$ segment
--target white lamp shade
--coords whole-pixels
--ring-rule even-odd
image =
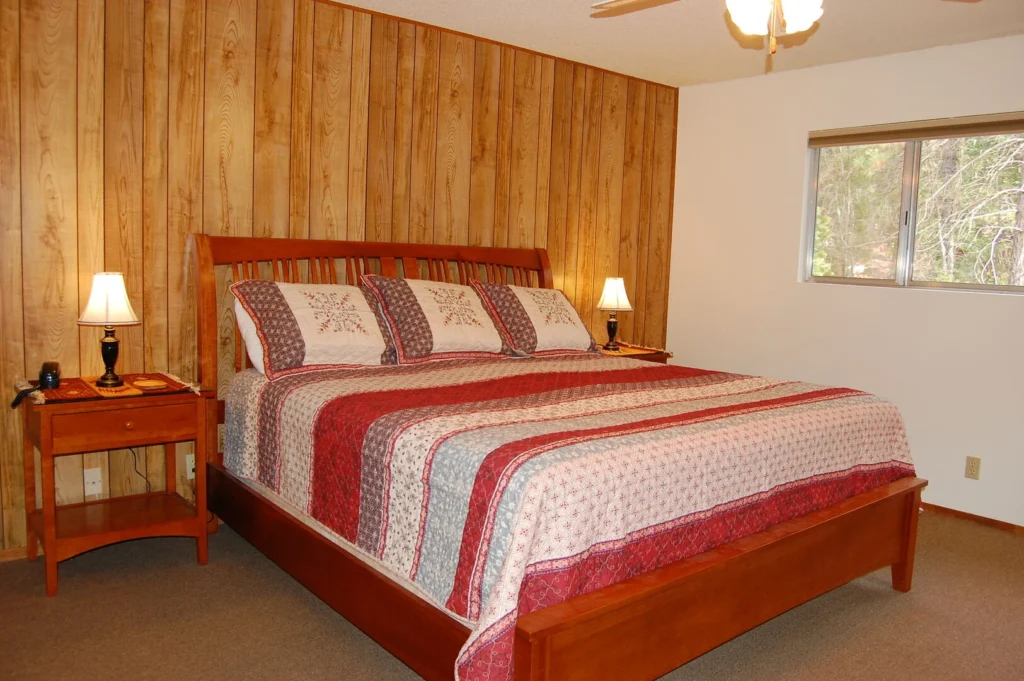
[[[597,306],[599,310],[616,311],[630,311],[633,310],[626,294],[623,278],[606,278],[602,295]]]
[[[772,7],[774,0],[726,0],[726,4],[731,20],[744,34],[764,36],[768,34]],[[781,6],[786,32],[790,34],[808,30],[823,15],[822,0],[781,0]]]
[[[140,323],[128,298],[122,273],[116,272],[102,272],[94,275],[90,296],[86,307],[78,321],[80,325],[102,326],[111,325],[130,325]]]
[[[805,31],[811,28],[816,21],[823,15],[822,0],[783,0],[782,3],[786,32],[790,34]]]
[[[726,6],[733,23],[746,35],[768,35],[769,31],[768,26],[772,8],[773,0],[726,0]]]

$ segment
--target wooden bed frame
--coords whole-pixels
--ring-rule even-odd
[[[907,478],[646,574],[519,618],[515,634],[515,681],[572,681],[588,679],[650,680],[664,674],[772,618],[867,573],[891,565],[893,587],[901,592],[911,589],[921,490],[927,483],[919,478]],[[279,281],[352,282],[363,272],[457,282],[472,278],[551,288],[554,284],[545,250],[206,236],[194,236],[198,317],[199,377],[204,390],[216,391],[222,365],[232,361],[236,372],[246,363],[234,324],[226,285],[240,278],[272,278]],[[468,629],[262,497],[222,467],[219,447],[208,468],[208,504],[213,513],[334,609],[428,681],[451,681],[457,653],[470,634]],[[223,404],[210,399],[218,413],[211,426],[223,422]],[[218,443],[215,429],[207,441]]]

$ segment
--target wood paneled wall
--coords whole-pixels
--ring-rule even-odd
[[[75,325],[95,271],[122,270],[142,325],[122,330],[119,371],[165,370],[188,377],[195,374],[194,314],[184,264],[188,233],[546,247],[557,281],[601,340],[604,315],[594,309],[606,276],[623,276],[636,312],[620,316],[620,338],[658,346],[664,345],[675,145],[677,90],[436,28],[312,0],[0,0],[0,382],[8,391],[17,377],[32,376],[44,360],[58,360],[66,375],[101,373],[97,331]],[[83,468],[102,468],[105,497],[144,491],[147,479],[158,490],[164,474],[161,450],[101,453],[59,459],[59,503],[84,500]],[[0,411],[0,493],[3,547],[21,547],[25,543],[19,413]]]

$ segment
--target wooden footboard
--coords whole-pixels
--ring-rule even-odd
[[[519,618],[516,633],[516,681],[581,681],[585,679],[652,680],[782,613],[865,574],[891,564],[894,588],[906,592],[911,585],[921,491],[926,481],[910,477],[648,574]]]
[[[911,584],[921,490],[927,482],[910,477],[650,573],[520,618],[515,632],[516,681],[652,680],[774,617],[869,572],[891,564],[895,589],[907,591]],[[431,681],[452,680],[456,656],[470,631],[259,495],[217,464],[208,466],[209,508],[231,527],[320,598],[422,676]]]

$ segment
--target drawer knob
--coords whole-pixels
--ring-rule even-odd
[[[128,421],[126,422],[125,423],[125,429],[128,430],[133,430],[135,425],[133,421]]]

